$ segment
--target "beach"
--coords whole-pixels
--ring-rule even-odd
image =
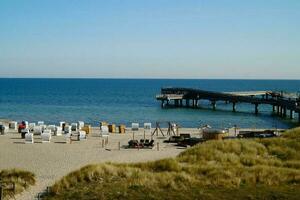
[[[172,144],[162,142],[169,137],[163,137],[160,133],[158,137],[154,136],[155,144],[154,149],[125,149],[125,145],[127,145],[129,140],[133,137],[132,131],[128,128],[125,134],[110,133],[108,145],[102,148],[102,139],[99,128],[93,127],[91,133],[86,140],[80,141],[74,141],[70,144],[66,144],[65,136],[52,136],[51,143],[42,143],[39,135],[34,136],[35,144],[25,144],[24,141],[16,131],[10,131],[6,134],[0,136],[0,144],[1,148],[0,155],[0,169],[6,169],[17,168],[27,170],[33,172],[36,176],[37,180],[36,185],[31,187],[26,191],[16,197],[17,200],[31,200],[35,198],[39,192],[44,191],[48,185],[49,187],[56,181],[70,172],[78,169],[86,165],[91,164],[109,162],[142,162],[149,161],[171,157],[174,157],[184,150],[184,148],[177,147]],[[180,129],[180,133],[190,133],[194,136],[199,135],[199,129],[187,128]],[[143,139],[144,135],[144,130],[140,129],[134,133],[136,139]],[[150,139],[150,133],[148,132],[146,138]],[[159,150],[157,150],[157,141],[159,144]],[[119,151],[119,141],[121,147]],[[166,133],[166,129],[162,129]]]

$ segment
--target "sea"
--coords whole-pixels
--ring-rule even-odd
[[[259,106],[260,115],[254,115],[254,106],[249,104],[237,104],[237,112],[232,112],[232,105],[221,102],[217,102],[217,110],[213,111],[209,102],[205,101],[200,101],[200,109],[182,108],[161,108],[160,102],[156,100],[155,96],[160,93],[161,87],[183,87],[194,88],[212,91],[234,92],[239,91],[257,91],[266,90],[292,92],[296,93],[300,91],[300,80],[240,80],[202,79],[59,79],[35,78],[31,79],[11,78],[0,78],[0,118],[18,121],[25,120],[31,122],[43,121],[48,124],[57,124],[61,121],[72,122],[83,121],[97,127],[100,121],[105,121],[116,124],[124,124],[130,127],[132,122],[137,122],[141,124],[145,122],[152,122],[154,127],[156,122],[161,122],[161,126],[167,126],[167,122],[177,123],[182,127],[191,127],[196,128],[207,124],[215,128],[228,128],[236,125],[242,128],[288,128],[297,125],[296,120],[283,119],[272,115],[272,106]]]

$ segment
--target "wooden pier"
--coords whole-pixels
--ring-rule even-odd
[[[284,92],[264,91],[228,92],[215,92],[196,89],[186,88],[162,88],[160,94],[156,96],[157,100],[161,101],[161,107],[183,107],[198,108],[199,104],[199,100],[207,100],[211,102],[212,108],[215,111],[217,107],[217,102],[221,101],[232,104],[232,111],[235,112],[237,111],[236,105],[239,103],[248,103],[254,105],[254,113],[257,114],[259,113],[259,105],[271,105],[275,114],[281,117],[286,118],[294,119],[294,114],[297,113],[298,115],[298,121],[300,124],[300,100],[297,95],[287,94],[282,93]]]

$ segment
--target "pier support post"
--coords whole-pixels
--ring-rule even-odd
[[[234,101],[232,106],[234,106],[232,108],[234,113],[235,111],[236,113],[236,103]]]
[[[281,105],[280,110],[280,116],[283,117],[283,107]]]
[[[212,101],[211,103],[214,111],[216,110],[216,101]]]
[[[271,106],[273,107],[273,112],[275,112],[275,105]]]
[[[161,103],[161,108],[165,107],[164,106],[164,100],[162,100]]]
[[[298,122],[300,125],[300,112],[298,112]]]
[[[290,113],[290,119],[294,119],[294,112],[291,108]]]
[[[255,114],[257,115],[259,111],[258,108],[258,104],[255,104]]]
[[[189,106],[190,102],[189,104],[189,99],[186,99],[186,107],[190,107]]]
[[[280,113],[280,106],[277,105],[277,114],[279,117]]]
[[[184,106],[183,105],[183,100],[181,98],[179,102],[180,102],[180,107]]]
[[[287,117],[287,108],[285,107],[283,107],[283,117]]]
[[[179,103],[179,100],[177,99],[174,100],[175,106],[176,107],[178,107]]]

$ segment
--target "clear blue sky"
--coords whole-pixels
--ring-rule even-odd
[[[300,75],[300,0],[218,0],[93,0],[0,0],[0,77],[114,77],[139,78],[144,77],[159,78],[163,77],[172,78],[238,78],[299,79]]]

